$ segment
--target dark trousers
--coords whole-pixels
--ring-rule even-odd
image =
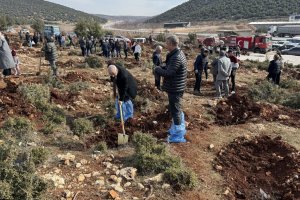
[[[169,105],[169,109],[171,113],[171,115],[175,125],[180,125],[181,123],[181,103],[183,95],[183,92],[178,92],[174,93],[168,93]]]
[[[82,56],[85,56],[86,54],[86,48],[85,47],[81,47],[82,52]]]
[[[127,50],[124,50],[125,58],[127,58],[128,54]]]
[[[232,69],[231,76],[230,75],[232,86],[232,91],[235,91],[236,87],[235,89],[235,83],[236,73],[236,69]]]
[[[134,53],[135,59],[137,61],[139,61],[139,53]]]
[[[11,69],[10,68],[8,69],[3,69],[3,72],[2,72],[4,76],[9,76],[13,73],[11,73]]]
[[[277,75],[277,73],[269,74],[268,77],[273,81],[271,82],[275,82],[273,83],[279,85],[280,81],[280,77],[281,73],[280,71]]]
[[[207,64],[204,68],[204,72],[205,72],[206,79],[208,79],[208,67]],[[202,74],[201,75],[202,77]]]
[[[200,91],[201,84],[202,80],[202,72],[197,72],[199,73],[195,73],[196,83],[195,81],[194,91]]]

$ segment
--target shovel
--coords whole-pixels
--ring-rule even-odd
[[[121,121],[122,129],[123,133],[118,133],[118,145],[123,145],[128,143],[128,135],[125,134],[125,129],[123,116],[122,103],[119,104],[120,113]]]

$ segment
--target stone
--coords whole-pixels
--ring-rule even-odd
[[[97,177],[101,175],[101,173],[96,171],[92,173],[93,178],[94,177]]]
[[[137,174],[137,169],[132,167],[127,167],[120,170],[120,175],[124,177],[127,181],[134,180]]]
[[[79,183],[80,182],[83,182],[85,180],[85,176],[82,174],[80,174],[77,179]]]
[[[88,161],[84,159],[80,160],[80,162],[83,166],[84,165],[88,164]]]
[[[137,185],[138,189],[143,190],[145,188],[143,184],[139,183]]]
[[[230,191],[230,189],[228,187],[223,194],[226,196],[229,195]]]
[[[214,144],[210,144],[209,147],[209,149],[213,149],[215,147]]]
[[[81,163],[76,163],[76,168],[79,168],[83,165]]]
[[[113,163],[107,162],[103,162],[103,164],[107,169],[111,169],[113,165],[111,164]]]
[[[114,190],[110,190],[109,193],[109,197],[113,199],[115,199],[119,197],[119,194]]]
[[[170,184],[163,184],[162,187],[162,189],[166,190],[167,189],[171,188]]]
[[[114,173],[118,176],[120,175],[120,170],[118,170]]]
[[[58,156],[57,154],[57,156],[59,160],[60,161],[64,162],[65,165],[70,165],[70,162],[74,162],[75,160],[75,155],[71,154],[72,153],[68,153],[64,155],[59,154]]]
[[[91,178],[92,176],[92,174],[90,173],[88,174],[84,174],[85,178]]]
[[[111,185],[112,188],[116,191],[120,193],[123,193],[124,191],[125,190],[121,187],[123,186],[117,185]]]
[[[280,115],[279,114],[278,119],[283,120],[289,120],[291,118],[287,115]]]
[[[73,197],[73,193],[72,192],[68,190],[64,190],[63,195],[64,198],[72,198]]]
[[[97,185],[101,186],[101,187],[105,185],[105,181],[103,180],[98,180],[94,183]]]
[[[219,165],[216,165],[215,168],[216,170],[221,171],[223,170],[223,167]]]
[[[161,173],[151,178],[146,179],[143,181],[147,183],[152,182],[159,183],[163,181],[163,173]]]
[[[47,174],[43,176],[46,180],[48,180],[52,181],[55,187],[59,188],[63,188],[65,184],[65,182],[64,178],[61,177],[57,175],[49,174]]]
[[[111,180],[115,183],[119,184],[119,186],[122,181],[122,178],[120,177],[115,176],[117,175],[112,175],[110,176],[110,180]]]
[[[131,186],[131,182],[128,182],[124,184],[125,189],[126,188]]]

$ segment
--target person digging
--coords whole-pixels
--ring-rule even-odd
[[[111,63],[108,67],[108,72],[110,76],[114,86],[114,95],[116,98],[116,88],[118,91],[118,98],[116,103],[117,113],[116,118],[120,120],[120,107],[122,108],[123,118],[125,122],[129,119],[134,117],[133,116],[134,110],[132,100],[136,97],[137,93],[137,83],[135,79],[131,73],[122,66],[117,64],[116,65],[112,64]]]

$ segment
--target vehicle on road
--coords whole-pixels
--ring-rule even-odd
[[[278,42],[274,42],[272,45],[272,50],[276,50],[279,49],[279,50],[289,43],[288,41],[276,41]]]
[[[124,41],[128,43],[132,42],[130,41],[131,40],[123,36],[115,36],[114,39],[115,41],[119,40],[117,41]]]
[[[283,50],[280,52],[284,55],[291,55],[300,56],[300,46],[295,47],[291,48],[292,49]]]
[[[60,35],[61,34],[59,26],[55,25],[45,25],[44,28],[44,35],[47,36],[55,36],[55,37]]]
[[[284,26],[270,26],[268,32],[268,34],[271,34],[273,36],[286,37],[284,36],[293,37],[296,35],[300,35],[300,25],[286,25]]]

